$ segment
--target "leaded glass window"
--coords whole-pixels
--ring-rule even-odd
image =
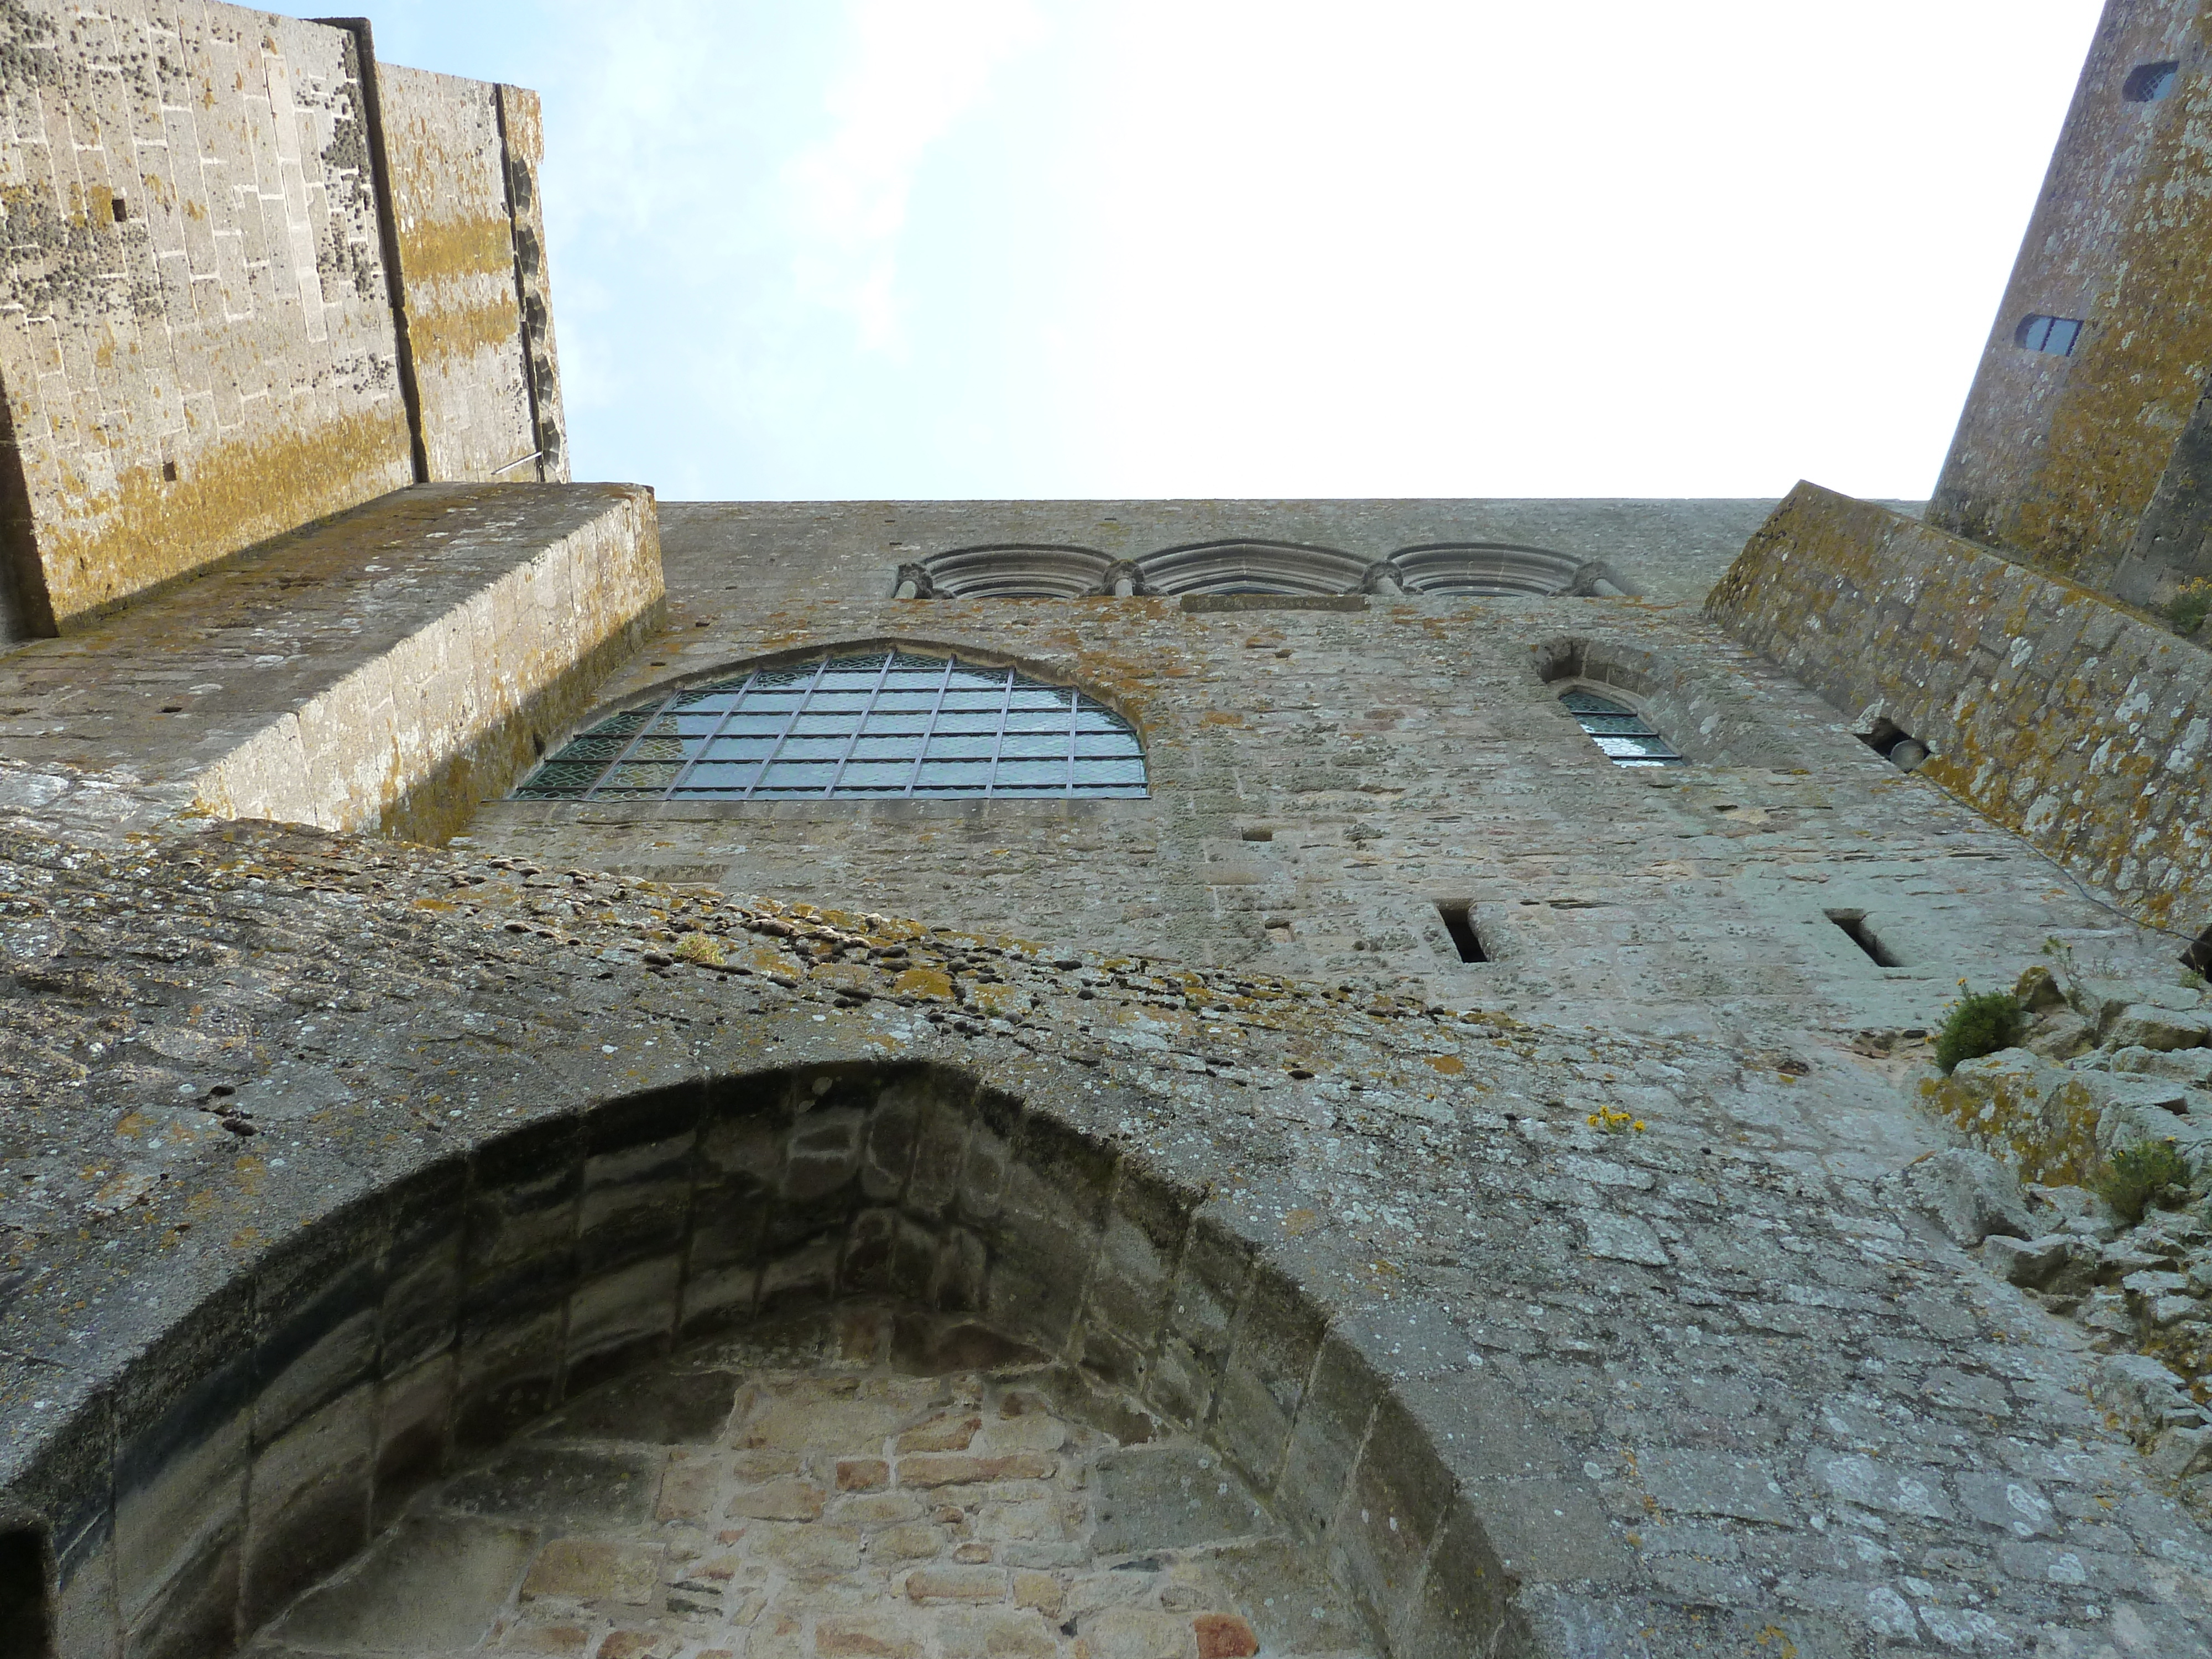
[[[1048,684],[1009,668],[981,666],[945,657],[893,652],[833,657],[682,690],[658,703],[616,714],[580,733],[515,789],[514,799],[559,800],[745,799],[837,797],[1143,798],[1147,793],[1145,763],[1135,731],[1117,714],[1073,688]]]
[[[1578,687],[1561,693],[1559,700],[1593,741],[1615,764],[1626,767],[1677,766],[1688,763],[1639,713],[1622,703]]]

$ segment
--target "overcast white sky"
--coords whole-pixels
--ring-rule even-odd
[[[576,476],[651,482],[666,499],[1166,495],[1773,495],[1802,476],[1863,495],[1921,498],[1932,485],[2100,8],[2097,0],[1589,1],[1570,8],[1497,0],[371,0],[382,58],[536,87],[544,96],[556,319]]]

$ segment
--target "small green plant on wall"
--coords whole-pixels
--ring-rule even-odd
[[[2146,1210],[2153,1206],[2171,1207],[2186,1200],[2191,1176],[2189,1167],[2172,1141],[2144,1141],[2112,1155],[2099,1172],[2094,1182],[2095,1190],[2125,1223],[2131,1225],[2140,1222]]]
[[[2166,617],[2176,633],[2185,636],[2195,635],[2202,630],[2207,614],[2212,612],[2212,578],[2199,578],[2184,585],[2163,608]]]
[[[1966,981],[1959,981],[1963,995],[1949,1006],[1936,1037],[1936,1058],[1940,1069],[1948,1076],[1960,1063],[2018,1045],[2024,1033],[2025,1021],[2016,997],[2004,989],[1978,993],[1966,992]]]

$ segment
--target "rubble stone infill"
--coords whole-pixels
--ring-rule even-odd
[[[1157,1314],[1086,1304],[1065,1340],[1091,1365],[1085,1321],[1140,1329],[1148,1391],[1180,1389],[1179,1431],[1231,1449],[1236,1473],[1328,1570],[1391,1654],[1903,1654],[2204,1655],[2212,1540],[2090,1393],[2099,1358],[2080,1331],[1980,1270],[1890,1177],[1942,1141],[1936,1126],[1840,1045],[1656,1037],[1454,1015],[1316,986],[1120,959],[284,829],[131,823],[127,790],[63,775],[0,780],[38,810],[6,820],[0,935],[15,989],[0,1011],[12,1106],[1,1125],[0,1486],[16,1513],[54,1527],[64,1568],[114,1547],[108,1601],[81,1575],[72,1655],[159,1617],[177,1541],[141,1548],[153,1520],[132,1480],[168,1479],[159,1430],[222,1376],[282,1377],[256,1356],[385,1194],[455,1171],[441,1209],[483,1250],[520,1238],[571,1272],[652,1207],[568,1211],[569,1235],[499,1196],[516,1146],[615,1131],[650,1097],[773,1073],[797,1089],[919,1064],[966,1083],[1036,1163],[1030,1206],[1066,1239],[1060,1296],[1127,1280],[1127,1236],[1096,1218],[1124,1190],[1170,1193],[1195,1219],[1167,1229]],[[242,1427],[236,1503],[290,1467],[265,1407]],[[815,1254],[814,1297],[852,1295],[859,1219]],[[1012,1312],[1039,1278],[985,1277]],[[580,1300],[556,1325],[581,1342]]]
[[[1277,1526],[1218,1453],[1010,1344],[992,1369],[921,1376],[898,1364],[892,1310],[859,1309],[786,1320],[742,1338],[708,1344],[575,1399],[524,1440],[471,1464],[428,1492],[349,1569],[303,1598],[247,1650],[259,1659],[316,1653],[473,1651],[502,1659],[1247,1659],[1256,1654],[1358,1659],[1376,1650],[1341,1594]]]

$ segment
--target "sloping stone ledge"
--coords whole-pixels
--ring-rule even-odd
[[[2212,735],[2212,655],[2073,583],[2040,574],[1889,509],[1801,482],[1755,535],[1708,600],[1708,615],[1848,714],[1887,720],[1930,749],[1924,770],[1937,782],[2113,894],[2140,920],[2193,932],[2212,918],[2212,803],[2206,799],[2207,737]]]
[[[501,793],[533,761],[545,737],[571,723],[657,617],[663,592],[652,492],[633,485],[444,484],[406,489],[262,549],[79,634],[33,643],[0,659],[0,699],[17,710],[0,729],[0,754],[132,778],[185,811],[438,839],[459,828],[480,799]]]

